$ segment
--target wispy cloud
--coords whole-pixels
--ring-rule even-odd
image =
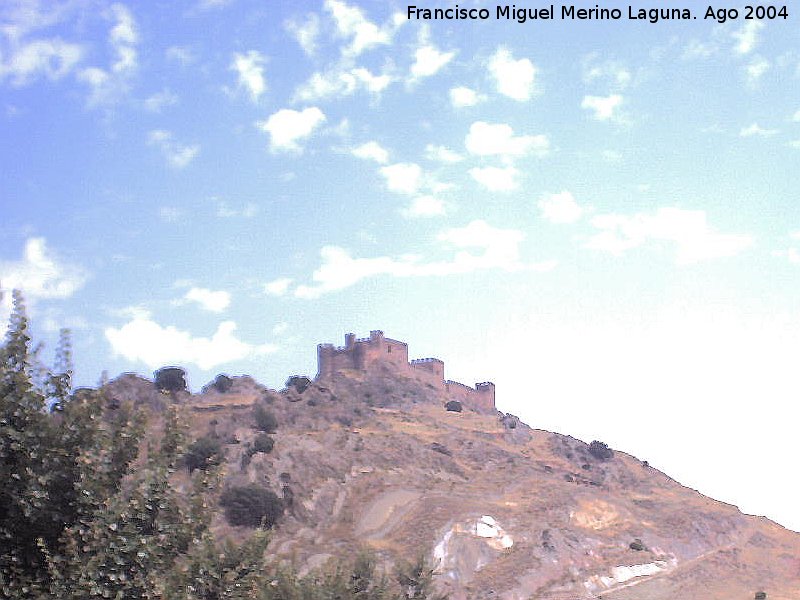
[[[244,89],[248,92],[252,101],[255,103],[266,90],[266,81],[264,75],[264,66],[266,59],[260,52],[253,50],[244,53],[234,53],[230,68],[237,73],[237,83],[240,89]]]
[[[708,224],[705,211],[667,207],[658,209],[654,214],[640,213],[632,215],[609,214],[595,216],[590,223],[598,232],[591,236],[584,246],[588,248],[620,256],[631,249],[640,247],[650,242],[660,242],[674,245],[676,263],[683,265],[734,256],[749,248],[755,242],[750,234],[731,234],[721,233]]]
[[[200,151],[200,146],[196,144],[190,145],[186,145],[175,141],[173,134],[169,131],[163,130],[151,130],[148,135],[148,144],[159,148],[162,154],[170,166],[177,169],[182,169],[186,167],[196,158]]]
[[[409,255],[396,258],[387,256],[368,258],[355,258],[345,249],[334,246],[327,246],[321,249],[322,264],[312,275],[313,284],[300,285],[293,291],[296,297],[310,299],[349,287],[367,278],[379,276],[406,277],[435,277],[462,274],[480,270],[531,271],[547,271],[555,267],[555,262],[527,263],[521,259],[519,247],[525,236],[520,230],[495,228],[482,220],[476,220],[463,227],[442,231],[437,237],[438,241],[453,253],[449,259],[438,261],[424,261],[421,256]]]
[[[258,121],[256,126],[270,135],[270,147],[273,152],[293,152],[298,153],[302,151],[300,142],[310,137],[316,129],[326,121],[326,115],[317,107],[310,107],[300,111],[289,109],[282,109],[274,113],[265,121]]]
[[[45,238],[33,237],[26,241],[21,258],[13,261],[0,261],[0,316],[2,323],[6,322],[12,304],[11,291],[15,289],[21,289],[31,305],[39,300],[60,299],[69,298],[84,285],[88,277],[87,270],[77,265],[64,261],[49,249]]]

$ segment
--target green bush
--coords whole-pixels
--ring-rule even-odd
[[[462,412],[463,408],[461,402],[454,400],[446,402],[445,407],[446,411],[453,412]]]
[[[196,469],[205,470],[210,467],[215,466],[220,464],[222,459],[222,448],[219,441],[211,437],[205,436],[194,441],[187,449],[185,456],[185,463],[190,474]]]
[[[302,394],[309,386],[313,382],[307,376],[295,375],[288,378],[286,382],[286,388],[289,389],[294,388],[298,393]]]
[[[252,450],[253,453],[263,453],[267,454],[271,452],[274,446],[274,439],[268,435],[264,433],[257,435],[254,440]]]
[[[589,453],[595,458],[602,461],[610,460],[613,456],[613,451],[609,448],[607,444],[596,440],[593,440],[589,446]]]
[[[233,384],[233,380],[228,376],[224,374],[219,374],[215,379],[213,385],[217,392],[222,393],[226,393],[232,388]]]
[[[269,528],[273,526],[283,514],[284,506],[283,502],[278,496],[268,489],[256,484],[251,484],[244,486],[237,486],[226,489],[221,496],[220,503],[224,508],[226,518],[230,524],[254,527],[262,526]]]
[[[178,367],[163,367],[155,372],[154,379],[154,385],[159,391],[166,392],[173,394],[187,389],[186,374],[182,368]]]
[[[274,433],[278,427],[278,423],[275,415],[261,404],[256,404],[254,411],[254,417],[257,430],[269,433]]]

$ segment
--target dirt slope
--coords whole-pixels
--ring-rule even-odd
[[[347,555],[367,546],[387,563],[423,552],[438,564],[438,582],[456,598],[568,600],[599,598],[618,600],[749,600],[763,590],[769,600],[800,600],[800,536],[764,519],[742,515],[735,507],[706,498],[629,455],[616,451],[610,459],[595,458],[585,443],[563,435],[532,429],[511,416],[448,412],[433,388],[386,373],[352,373],[312,384],[304,393],[268,391],[248,378],[237,379],[230,393],[208,392],[182,400],[194,436],[213,434],[226,443],[226,483],[259,482],[281,494],[289,486],[294,499],[272,540],[270,552],[307,570],[323,564],[329,557]],[[252,413],[254,403],[264,403],[279,419],[273,452],[242,460],[256,433]],[[213,525],[220,535],[245,536],[246,531],[228,526],[220,514]]]

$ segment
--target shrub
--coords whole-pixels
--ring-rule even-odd
[[[644,551],[646,548],[642,541],[637,538],[629,544],[629,548],[632,550],[637,551]]]
[[[274,433],[278,426],[277,420],[273,413],[265,408],[262,404],[256,404],[254,411],[254,416],[257,429],[267,433]]]
[[[263,453],[267,454],[271,452],[274,446],[274,439],[265,433],[260,433],[254,440],[252,450],[253,453]]]
[[[755,600],[766,600],[767,596],[768,595],[764,592],[762,591],[755,593]]]
[[[308,388],[311,383],[311,381],[307,376],[295,375],[289,377],[286,382],[286,388],[294,388],[297,392],[301,394]]]
[[[445,405],[445,410],[452,412],[462,412],[463,408],[461,402],[454,400],[450,400]]]
[[[186,376],[185,372],[181,367],[164,367],[156,371],[154,375],[154,385],[159,391],[172,393],[187,390]]]
[[[256,484],[250,484],[245,486],[235,486],[227,489],[221,494],[220,503],[224,508],[226,518],[230,524],[254,527],[263,526],[270,529],[282,515],[284,508],[283,501],[271,491]]]
[[[233,385],[233,380],[228,376],[224,374],[218,374],[213,383],[213,387],[217,390],[216,391],[223,394],[229,392]]]
[[[210,467],[220,465],[222,457],[222,448],[219,441],[210,437],[206,436],[194,441],[187,449],[185,456],[185,462],[190,474],[196,469],[205,470]]]
[[[589,453],[595,458],[599,460],[603,461],[611,459],[613,455],[613,451],[609,448],[607,444],[596,440],[593,440],[589,446]]]

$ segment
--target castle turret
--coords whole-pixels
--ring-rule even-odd
[[[480,409],[489,412],[496,411],[495,398],[495,385],[491,382],[481,382],[475,384],[475,387],[477,394],[478,401],[480,405]]]

